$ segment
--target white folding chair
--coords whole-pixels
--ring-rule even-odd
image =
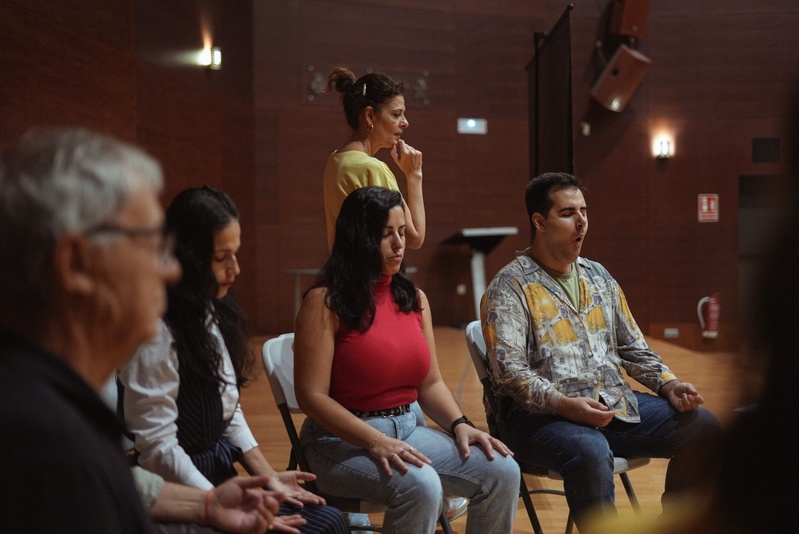
[[[293,333],[285,333],[264,343],[262,349],[262,360],[276,404],[281,415],[291,446],[288,470],[299,469],[306,472],[312,472],[303,451],[292,415],[302,413],[296,400],[294,389]],[[313,482],[307,482],[310,491],[323,496],[329,505],[335,506],[344,512],[355,513],[383,513],[386,509],[385,505],[362,499],[341,497],[320,493]],[[452,534],[452,530],[443,510],[439,522],[444,534]],[[371,525],[369,526],[350,526],[351,531],[371,530],[377,532],[382,532],[381,526]]]
[[[483,400],[490,433],[499,439],[503,439],[495,420],[497,407],[497,401],[493,394],[489,375],[486,348],[480,321],[472,321],[466,326],[465,333],[468,349],[474,366],[483,388]],[[614,474],[618,474],[620,478],[634,510],[640,513],[640,506],[636,496],[627,472],[651,463],[649,458],[630,458],[614,457]],[[531,498],[533,494],[546,494],[565,495],[562,490],[543,488],[528,489],[524,476],[521,476],[520,495],[525,505],[533,529],[536,534],[544,534]],[[520,467],[522,473],[562,481],[562,475],[556,471],[550,470],[542,466],[522,461],[515,457]],[[573,520],[570,513],[567,522],[566,533],[571,534],[573,527]]]

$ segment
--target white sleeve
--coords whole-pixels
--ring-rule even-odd
[[[240,403],[236,408],[232,418],[225,432],[225,434],[233,445],[237,446],[245,453],[258,445],[244,417]]]
[[[141,466],[160,475],[166,480],[206,490],[214,485],[196,468],[188,455],[177,442],[177,419],[178,413],[176,401],[179,387],[178,358],[173,346],[173,338],[162,320],[159,325],[159,332],[155,338],[139,348],[133,357],[120,371],[119,377],[124,387],[124,411],[126,428],[135,435],[135,448],[140,454],[138,462]]]

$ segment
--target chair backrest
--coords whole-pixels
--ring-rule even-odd
[[[294,392],[294,376],[293,372],[294,366],[293,349],[294,333],[284,333],[275,338],[269,339],[263,344],[262,351],[263,364],[269,380],[271,389],[277,405],[285,404],[292,413],[301,413]]]
[[[280,413],[291,444],[291,452],[289,460],[288,470],[294,470],[298,464],[301,470],[310,472],[302,450],[297,430],[291,413],[302,413],[297,403],[294,388],[294,364],[293,349],[294,333],[286,333],[266,341],[262,348],[262,360],[270,384],[270,388]],[[314,483],[308,483],[310,490],[315,491]]]
[[[467,324],[465,331],[468,349],[479,378],[482,383],[484,379],[488,379],[486,347],[481,328],[481,322],[476,320]]]
[[[289,463],[287,470],[292,471],[299,465],[300,470],[307,472],[312,472],[303,451],[292,414],[303,414],[296,400],[294,384],[294,356],[293,351],[294,333],[286,333],[268,340],[262,345],[262,360],[276,404],[280,413],[291,444]],[[323,495],[328,504],[336,507],[346,512],[357,513],[381,513],[385,511],[386,506],[368,501]],[[303,483],[310,491],[319,494],[317,487],[311,480]],[[373,527],[374,531],[379,531],[379,527]]]
[[[501,438],[497,424],[495,415],[498,409],[497,400],[493,393],[492,387],[489,374],[489,363],[487,357],[487,351],[480,321],[476,320],[466,325],[465,332],[466,340],[471,359],[481,383],[483,387],[483,402],[489,431],[494,437]]]

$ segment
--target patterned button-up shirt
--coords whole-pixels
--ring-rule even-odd
[[[656,353],[649,348],[629,309],[621,287],[601,264],[579,257],[576,264],[579,280],[579,309],[575,307],[559,284],[526,253],[521,253],[494,277],[482,299],[482,320],[494,394],[506,396],[535,413],[555,414],[561,396],[589,397],[602,402],[615,412],[615,417],[628,422],[640,422],[638,406],[632,389],[625,379],[622,369],[631,377],[656,393],[663,384],[677,378]]]

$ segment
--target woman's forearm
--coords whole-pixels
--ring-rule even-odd
[[[258,447],[256,446],[243,453],[242,464],[249,474],[254,476],[265,475],[273,475],[276,471],[271,465]]]
[[[450,426],[453,421],[464,414],[458,405],[451,391],[443,381],[438,381],[428,387],[420,388],[419,393],[419,403],[425,413],[437,424],[446,431],[450,431]]]
[[[417,249],[421,248],[425,238],[426,230],[426,218],[423,195],[421,172],[420,170],[418,177],[412,173],[407,176],[407,181],[408,197],[405,203],[406,219],[406,244],[408,248]]]

